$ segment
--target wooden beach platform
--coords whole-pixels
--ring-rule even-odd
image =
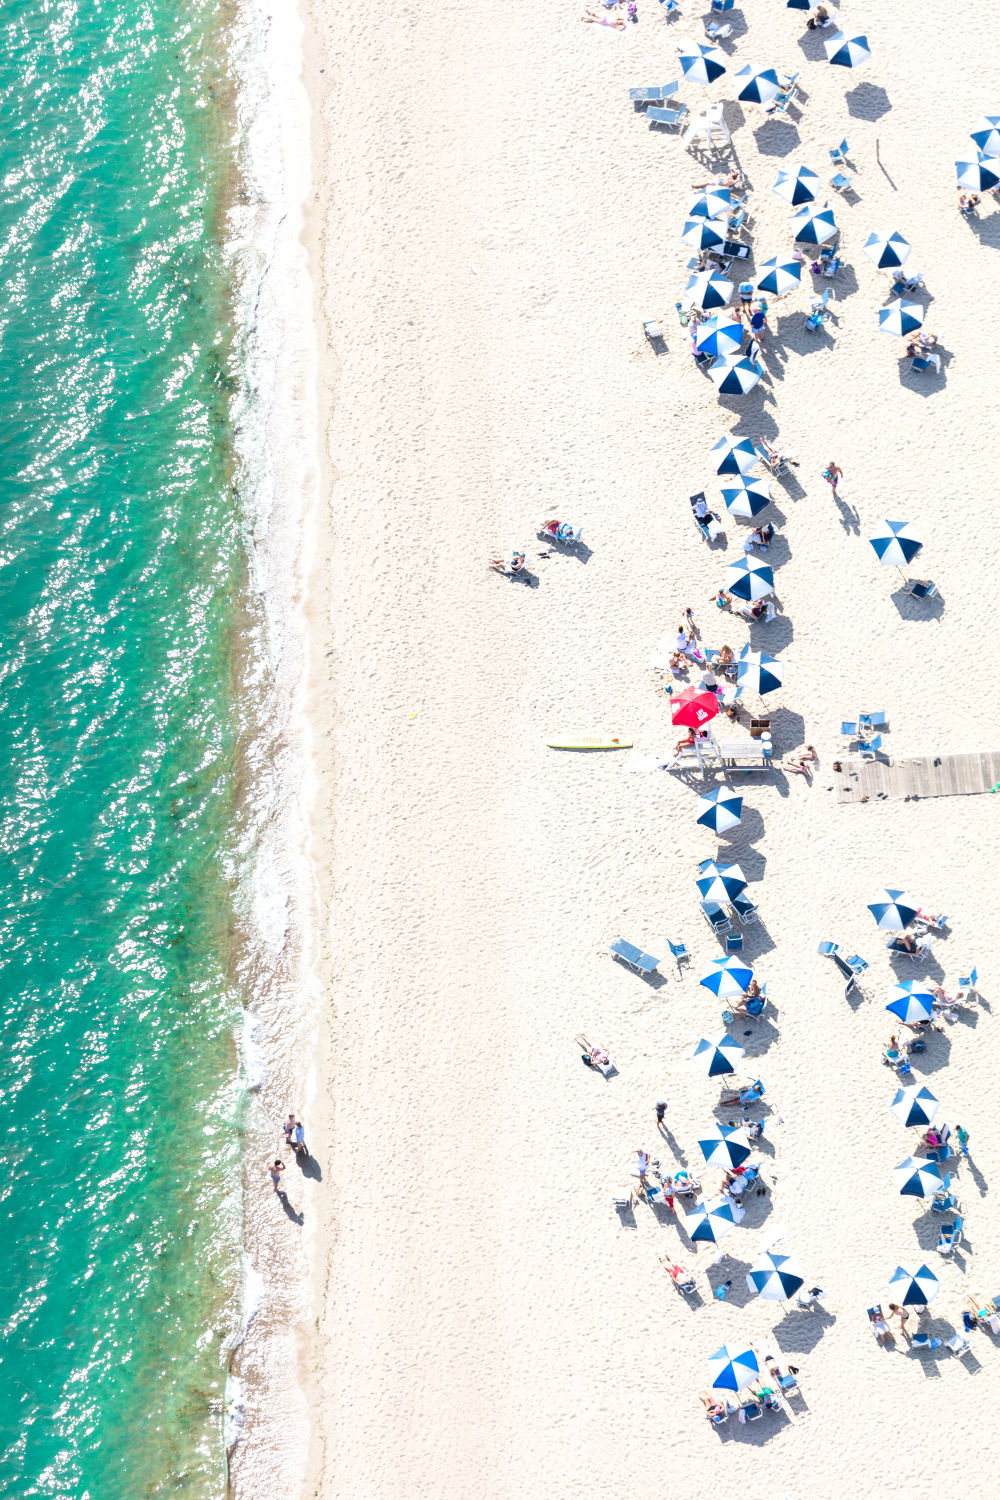
[[[842,772],[833,772],[838,802],[849,804],[883,797],[896,799],[966,795],[987,792],[1000,781],[1000,749],[943,755],[932,752],[894,756],[887,759],[865,760],[857,756],[841,756]]]

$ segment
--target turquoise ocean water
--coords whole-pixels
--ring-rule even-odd
[[[232,466],[233,294],[221,244],[227,193],[232,191],[232,116],[219,29],[233,13],[195,0],[8,1],[0,34],[0,629],[0,971],[3,1035],[0,1075],[6,1150],[2,1195],[4,1273],[0,1280],[0,1494],[116,1500],[220,1494],[223,1484],[223,1341],[239,1299],[239,1092],[233,1035],[242,1002],[231,977],[236,930],[230,874],[239,815],[245,568]]]

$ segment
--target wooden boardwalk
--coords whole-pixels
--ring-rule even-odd
[[[845,755],[839,760],[844,770],[833,773],[839,803],[860,803],[865,798],[875,800],[880,794],[886,798],[929,797],[964,795],[987,792],[1000,781],[1000,749],[962,754],[938,755],[934,753],[905,755],[872,761]]]

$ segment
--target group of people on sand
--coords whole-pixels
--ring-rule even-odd
[[[308,1158],[309,1153],[304,1134],[304,1123],[297,1119],[294,1112],[290,1111],[286,1117],[282,1127],[286,1145],[291,1148],[297,1159],[302,1160]],[[285,1169],[285,1163],[280,1158],[276,1158],[266,1167],[274,1192],[281,1193],[281,1177]]]
[[[699,1398],[705,1408],[707,1417],[714,1422],[721,1422],[735,1409],[745,1421],[746,1406],[755,1406],[761,1411],[767,1408],[778,1410],[782,1407],[781,1393],[784,1386],[794,1385],[800,1368],[789,1365],[784,1375],[774,1357],[768,1354],[763,1362],[767,1373],[742,1391],[739,1404],[731,1408],[714,1392],[699,1392]]]

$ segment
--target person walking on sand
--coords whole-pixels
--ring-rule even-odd
[[[822,476],[828,483],[836,495],[839,479],[844,476],[842,470],[835,462],[830,461],[824,470]]]
[[[906,1327],[910,1313],[904,1308],[896,1304],[889,1304],[889,1316],[898,1320],[901,1334],[906,1338],[909,1343],[911,1336]]]
[[[297,1158],[304,1157],[308,1157],[309,1153],[304,1138],[304,1125],[301,1120],[296,1122],[292,1135],[291,1144]]]
[[[662,1129],[667,1106],[666,1101],[661,1100],[656,1102],[655,1106],[656,1120],[658,1128]]]
[[[287,1116],[283,1124],[283,1130],[286,1144],[291,1144],[293,1133],[295,1128],[296,1120],[294,1112],[290,1111]]]
[[[277,1193],[281,1193],[280,1184],[280,1178],[285,1169],[284,1163],[279,1159],[275,1159],[267,1168],[268,1174],[272,1182],[273,1189]]]

